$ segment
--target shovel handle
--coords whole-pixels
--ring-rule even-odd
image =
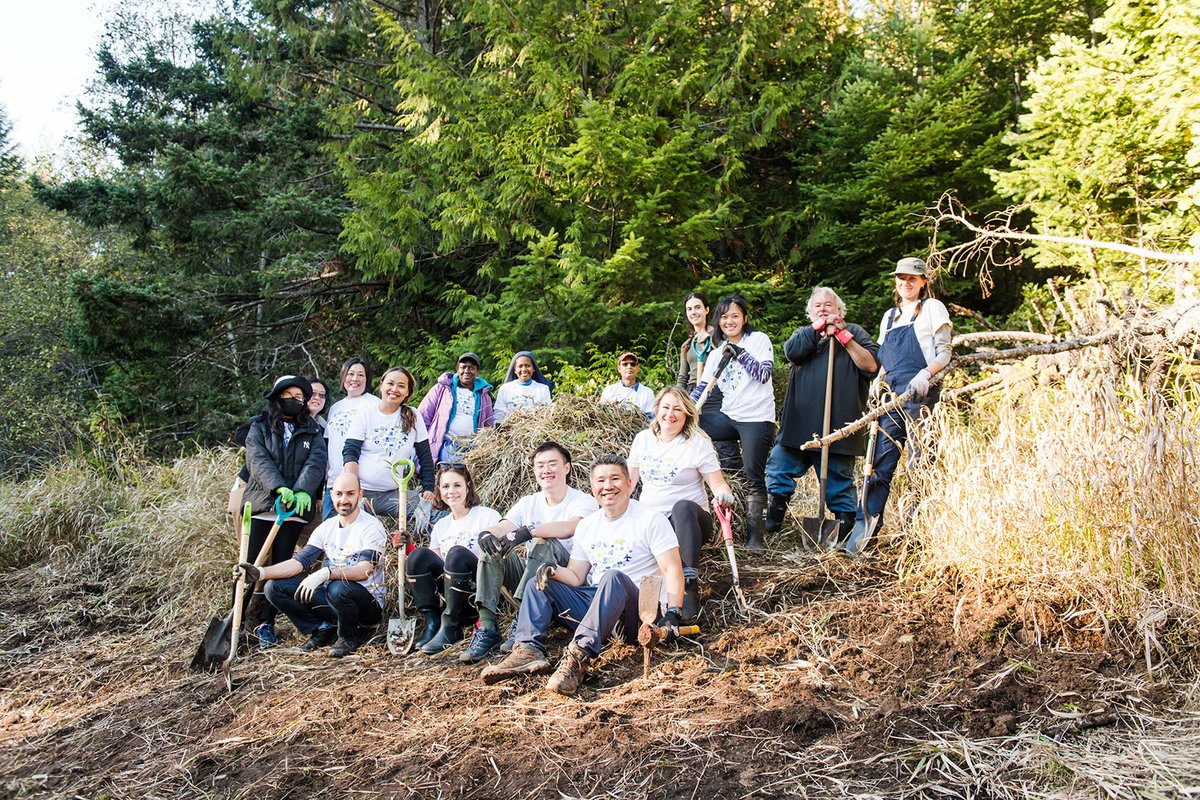
[[[391,471],[400,491],[404,492],[408,492],[408,484],[416,471],[416,467],[413,461],[409,459],[399,459],[391,465]]]
[[[294,502],[291,508],[285,508],[282,501],[282,497],[277,497],[275,502],[274,509],[276,513],[276,523],[278,526],[296,513]]]

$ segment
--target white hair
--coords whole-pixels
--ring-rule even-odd
[[[814,302],[820,297],[827,294],[833,298],[839,314],[844,317],[846,310],[846,306],[844,302],[836,292],[831,288],[823,286],[818,286],[813,290],[807,303],[806,310],[811,321],[815,321],[815,317],[813,313]]]

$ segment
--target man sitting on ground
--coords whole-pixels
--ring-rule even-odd
[[[544,638],[555,620],[575,633],[547,687],[563,695],[574,694],[587,674],[589,664],[619,625],[624,641],[635,644],[639,627],[638,584],[642,577],[662,573],[669,607],[659,624],[677,631],[684,585],[683,570],[676,535],[663,515],[631,499],[632,486],[626,461],[617,455],[603,455],[591,467],[591,488],[601,510],[583,519],[577,527],[568,564],[564,567],[548,564],[539,568],[535,585],[528,586],[519,612],[514,650],[504,662],[486,667],[481,674],[485,683],[492,684],[518,675],[550,672]]]
[[[540,490],[518,500],[501,520],[480,533],[479,543],[482,554],[477,569],[476,603],[480,617],[480,623],[469,646],[459,657],[461,662],[476,663],[498,648],[503,652],[511,651],[515,623],[506,642],[501,644],[496,617],[502,588],[508,589],[516,601],[520,602],[527,584],[542,564],[567,565],[572,537],[580,520],[596,511],[597,503],[593,497],[568,485],[572,462],[570,452],[557,442],[547,441],[537,447],[532,454],[533,473]],[[520,555],[519,547],[529,541],[527,558]]]
[[[370,638],[372,630],[380,621],[386,594],[381,557],[386,543],[386,530],[376,518],[360,510],[362,492],[356,475],[344,471],[335,480],[330,492],[336,515],[320,524],[312,533],[307,545],[292,558],[279,564],[258,568],[249,563],[240,563],[234,572],[242,571],[248,584],[267,579],[265,591],[270,601],[290,619],[297,630],[311,637],[301,647],[301,651],[310,652],[331,644],[330,656],[342,657],[353,652]],[[304,578],[303,573],[319,560],[322,566]]]

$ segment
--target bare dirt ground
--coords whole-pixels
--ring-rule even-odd
[[[545,690],[540,677],[487,687],[478,678],[479,666],[459,666],[456,649],[441,657],[391,657],[380,641],[342,661],[295,651],[300,640],[285,622],[283,646],[267,654],[250,653],[235,665],[237,687],[229,694],[219,676],[189,673],[186,666],[213,609],[200,607],[165,633],[105,598],[102,585],[59,586],[30,570],[8,576],[9,590],[0,594],[3,684],[0,694],[0,794],[17,797],[320,797],[653,798],[1127,796],[1173,796],[1171,781],[1150,770],[1134,795],[1105,791],[1102,778],[1059,757],[1095,745],[1094,736],[1116,736],[1106,753],[1124,748],[1140,710],[1168,706],[1176,699],[1141,675],[1140,661],[1120,652],[1094,616],[1025,603],[1013,594],[956,590],[948,579],[926,589],[898,581],[886,554],[855,561],[782,552],[742,559],[743,581],[754,609],[743,614],[733,602],[727,568],[714,552],[704,569],[709,593],[703,635],[656,653],[650,679],[642,679],[640,650],[613,645],[578,697],[564,699]]]

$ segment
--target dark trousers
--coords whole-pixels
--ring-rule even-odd
[[[302,522],[288,522],[283,523],[272,544],[269,559],[264,563],[268,565],[282,563],[292,558],[300,535],[305,527]],[[248,558],[251,562],[255,562],[275,520],[252,519],[249,541]],[[258,610],[258,623],[274,623],[277,616],[277,608],[271,603],[270,598],[266,597]]]
[[[876,444],[873,465],[873,474],[864,487],[865,501],[868,513],[879,518],[881,524],[883,512],[890,494],[891,483],[899,463],[904,446],[908,443],[911,426],[929,414],[937,396],[931,391],[931,397],[920,403],[911,400],[898,409],[891,411],[880,419],[880,427]],[[918,456],[913,447],[910,451],[910,460]]]
[[[573,642],[594,656],[599,655],[603,642],[619,630],[626,643],[636,643],[639,625],[638,606],[638,587],[625,575],[616,569],[606,572],[597,586],[571,587],[554,580],[549,581],[546,590],[537,589],[536,584],[528,585],[521,605],[516,628],[516,642],[546,652],[545,637],[551,625],[556,622],[575,632]]]
[[[691,500],[680,500],[675,503],[669,516],[670,522],[679,544],[681,560],[687,577],[694,577],[698,566],[701,548],[705,542],[713,537],[713,516]]]
[[[305,576],[300,575],[290,578],[273,580],[266,582],[266,593],[268,601],[285,614],[299,632],[309,636],[323,623],[336,623],[338,635],[344,638],[352,638],[359,635],[360,626],[372,626],[381,622],[382,610],[368,590],[358,582],[345,580],[333,580],[315,592],[311,603],[305,603],[295,598],[295,593]]]
[[[766,494],[765,470],[767,458],[775,436],[775,422],[736,422],[728,418],[721,409],[709,409],[707,403],[700,418],[700,426],[716,445],[726,442],[740,444],[742,467],[742,473],[748,486],[748,496],[762,496]],[[737,464],[731,462],[728,449],[718,446],[717,450],[722,470],[731,474],[737,471]]]

